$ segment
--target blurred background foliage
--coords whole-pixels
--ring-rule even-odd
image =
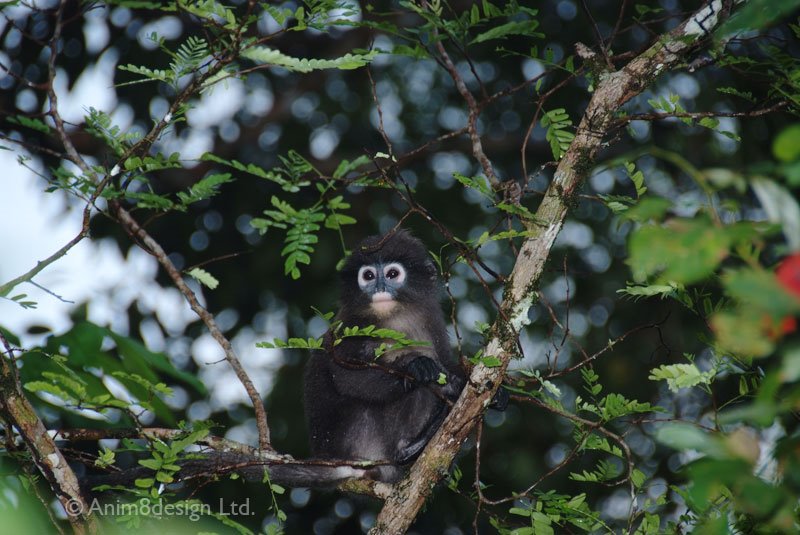
[[[407,191],[456,237],[465,241],[505,229],[504,214],[473,188],[465,188],[453,175],[472,177],[482,172],[464,132],[468,111],[448,72],[413,41],[422,21],[407,5],[378,1],[361,7],[352,24],[280,34],[269,45],[297,58],[336,58],[357,50],[384,50],[366,68],[295,73],[281,68],[260,69],[225,81],[192,100],[184,121],[173,123],[153,146],[154,151],[181,154],[180,166],[148,173],[132,189],[162,195],[183,192],[210,173],[231,172],[236,180],[221,185],[218,194],[180,211],[138,210],[137,215],[182,270],[199,264],[221,283],[202,292],[206,303],[245,360],[265,398],[275,448],[301,458],[308,454],[300,390],[305,350],[254,349],[257,341],[322,335],[326,326],[315,312],[336,310],[337,263],[363,236],[390,230],[400,221],[441,258],[448,289],[442,296],[455,350],[467,359],[482,347],[481,325],[496,317],[490,295],[438,228],[410,210],[400,193]],[[784,15],[692,59],[688,67],[664,75],[625,108],[628,114],[717,112],[718,125],[685,118],[621,121],[575,201],[541,281],[541,301],[533,306],[513,369],[562,371],[632,330],[592,363],[604,391],[664,408],[657,418],[695,421],[719,429],[716,409],[735,398],[752,396],[764,376],[762,362],[741,361],[729,370],[713,368],[721,353],[711,340],[725,330],[710,321],[726,289],[714,270],[742,264],[729,254],[769,268],[791,249],[791,223],[743,234],[670,241],[655,230],[629,242],[632,232],[647,221],[669,219],[696,222],[715,212],[723,223],[768,220],[770,203],[800,190],[798,111],[797,14],[785,9]],[[516,5],[505,21],[539,21],[519,34],[496,40],[446,43],[457,69],[478,101],[486,101],[477,125],[497,175],[524,187],[523,205],[533,210],[552,177],[553,150],[541,122],[531,123],[541,104],[546,111],[562,108],[576,125],[596,83],[591,69],[576,70],[575,43],[597,48],[597,36],[616,35],[608,50],[619,64],[695,10],[698,2],[667,0],[637,4],[609,1],[541,0],[532,15]],[[66,93],[103,96],[76,107],[62,97],[66,120],[80,126],[88,105],[105,109],[122,131],[143,134],[165,115],[176,91],[164,83],[130,84],[141,77],[118,66],[136,65],[168,70],[171,59],[152,39],[153,33],[172,51],[191,36],[207,37],[207,30],[187,12],[165,13],[140,3],[66,2],[57,84]],[[160,374],[175,394],[153,409],[150,422],[214,421],[212,432],[250,443],[256,440],[252,410],[213,349],[200,321],[150,300],[133,300],[115,314],[112,330],[166,356],[185,376]],[[399,188],[337,187],[357,224],[321,230],[310,262],[296,279],[285,273],[282,230],[253,228],[275,194],[295,207],[311,207],[320,196],[314,187],[287,194],[276,183],[199,157],[206,153],[267,169],[285,168],[293,150],[313,166],[313,174],[331,176],[343,160],[390,152],[398,158]],[[482,434],[480,476],[489,498],[524,489],[565,460],[575,444],[573,423],[542,406],[513,402],[505,413],[488,412]],[[19,81],[46,82],[52,5],[41,11],[15,6],[2,12],[0,63],[14,74],[0,77],[3,134],[34,146],[54,148],[51,136],[7,119],[46,111],[45,94]],[[625,438],[637,466],[649,479],[643,496],[667,498],[661,522],[678,521],[694,498],[669,488],[686,476],[678,472],[705,440],[679,435],[677,451],[656,440],[656,416],[642,413],[608,425]],[[294,488],[278,498],[288,533],[358,533],[371,524],[379,505],[374,499]],[[599,454],[587,451],[544,479],[536,489],[574,496],[583,493],[613,531],[629,527],[630,487],[577,482],[569,474],[595,469]],[[458,534],[473,530],[474,441],[465,448],[457,464],[463,473],[458,493],[441,487],[414,527],[416,532]],[[235,518],[253,530],[273,521],[268,494],[235,480],[203,486],[194,497],[251,498],[255,516]],[[75,306],[72,337],[95,340],[87,357],[121,360],[111,368],[130,371],[131,359],[155,360],[132,349],[100,347],[103,335],[83,323],[96,303]],[[715,369],[713,388],[681,388],[647,379],[655,367],[687,362],[686,355],[703,371]],[[123,426],[124,419],[103,422],[49,406],[47,397],[34,397],[49,428]],[[496,273],[508,274],[515,260],[514,246],[503,240],[486,242],[478,250],[481,260]],[[110,148],[79,126],[69,130],[78,151],[102,166],[115,162]],[[92,219],[91,239],[114,241],[124,257],[137,247],[116,223],[100,214]],[[587,380],[577,372],[553,377],[563,406],[573,407]],[[779,410],[766,424],[773,434],[793,434],[797,425],[791,410]],[[607,196],[640,197],[670,201],[660,207],[637,204],[633,215]],[[472,1],[443,3],[443,19],[453,19],[472,8]],[[508,517],[508,503],[478,515],[477,529],[489,531],[489,516]],[[623,292],[635,276],[674,287]],[[45,169],[60,169],[65,163],[46,152],[30,153]],[[264,35],[280,28],[265,11],[251,31]],[[755,320],[746,310],[727,324],[734,333]],[[752,335],[774,347],[796,336],[787,331],[771,337]],[[28,353],[23,369],[30,381],[42,373]],[[69,339],[52,338],[49,350],[70,345]],[[755,176],[769,185],[765,194],[752,185]],[[664,265],[677,258],[667,276],[656,280]],[[780,102],[774,113],[747,115]],[[154,277],[166,288],[171,283],[162,271]],[[496,299],[503,286],[488,279]],[[242,10],[246,2],[231,0],[232,8]],[[685,237],[680,227],[665,234]]]

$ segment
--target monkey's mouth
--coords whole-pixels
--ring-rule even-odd
[[[395,306],[396,302],[390,293],[386,292],[377,292],[372,297],[372,308],[377,314],[384,315],[390,312]]]

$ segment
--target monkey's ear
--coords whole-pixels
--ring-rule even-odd
[[[431,279],[438,279],[441,269],[441,262],[439,258],[432,252],[428,251],[426,257],[424,264],[424,268]]]
[[[423,272],[426,277],[432,280],[438,278],[438,270],[435,264],[429,256],[422,263],[421,267]],[[417,265],[419,266],[419,262]]]

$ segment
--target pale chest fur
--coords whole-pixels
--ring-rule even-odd
[[[410,340],[426,341],[430,345],[422,346],[408,346],[393,350],[387,351],[381,358],[390,362],[401,355],[411,352],[418,353],[436,359],[433,335],[430,328],[430,320],[417,312],[410,311],[404,308],[400,308],[393,313],[381,319],[379,326],[403,333]],[[386,340],[387,343],[391,343],[391,340]]]

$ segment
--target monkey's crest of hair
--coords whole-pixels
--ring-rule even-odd
[[[345,283],[352,282],[360,266],[376,262],[399,262],[410,272],[417,275],[416,283],[420,284],[426,281],[431,283],[432,288],[436,286],[438,279],[436,268],[424,244],[405,229],[401,229],[384,235],[374,235],[366,238],[356,246],[341,270],[341,275]]]

